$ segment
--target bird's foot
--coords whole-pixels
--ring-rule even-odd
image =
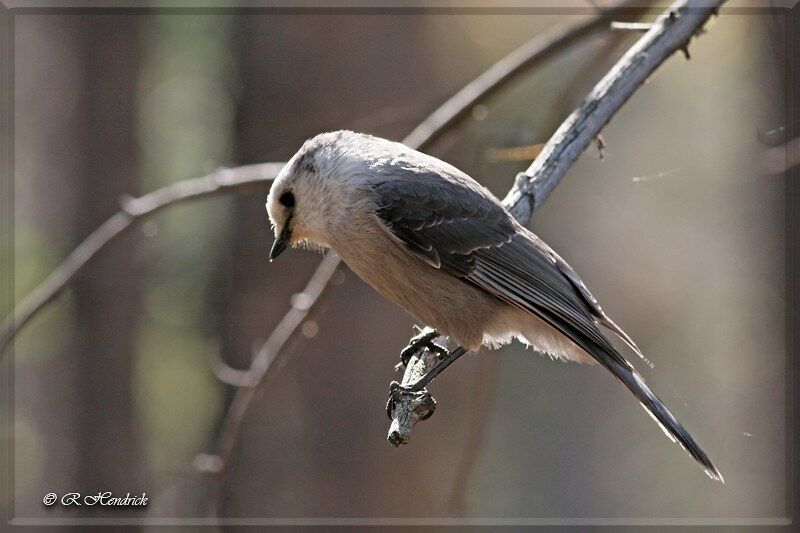
[[[440,335],[437,331],[430,327],[426,327],[418,331],[420,332],[412,338],[407,346],[401,350],[400,358],[400,362],[397,369],[403,368],[407,366],[412,356],[425,347],[432,352],[436,353],[440,358],[448,353],[446,348],[432,341]]]
[[[408,411],[418,413],[420,421],[425,420],[430,417],[434,413],[436,405],[436,401],[425,388],[416,388],[415,385],[403,385],[396,381],[390,382],[390,392],[386,407],[387,416],[392,420],[394,416],[395,405],[403,396],[410,397],[412,404],[412,408]]]

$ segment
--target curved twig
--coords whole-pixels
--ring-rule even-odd
[[[477,78],[461,89],[414,129],[402,142],[407,145],[419,149],[435,141],[452,126],[469,113],[476,103],[484,101],[502,87],[515,79],[521,74],[540,65],[571,46],[602,30],[607,30],[612,19],[631,12],[634,6],[643,4],[634,0],[626,0],[610,8],[598,10],[595,15],[583,22],[576,25],[556,27],[533,38],[496,63]]]
[[[121,210],[100,226],[75,248],[60,265],[15,308],[11,316],[4,322],[0,331],[0,358],[21,329],[38,313],[57,298],[76,278],[81,271],[106,247],[145,219],[167,207],[190,200],[256,187],[261,188],[275,177],[282,167],[283,163],[266,163],[227,169],[222,168],[206,176],[183,181],[159,189],[139,198],[122,198]]]
[[[340,263],[340,259],[334,253],[328,253],[324,258],[301,293],[296,294],[289,312],[284,316],[263,345],[252,362],[246,380],[251,385],[238,388],[223,421],[216,455],[221,459],[222,469],[226,466],[235,445],[240,426],[251,400],[257,391],[257,387],[265,378],[269,369],[280,363],[279,356],[283,353],[282,349],[294,332],[305,320],[314,308],[312,303],[317,301],[329,286],[329,282]]]

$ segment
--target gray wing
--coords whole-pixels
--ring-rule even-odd
[[[680,443],[713,479],[723,479],[706,454],[603,334],[595,321],[608,325],[639,353],[638,349],[624,332],[606,317],[597,302],[574,271],[538,237],[519,225],[492,195],[471,179],[448,166],[436,171],[408,172],[418,167],[407,165],[398,173],[380,172],[373,188],[378,198],[377,215],[388,231],[426,262],[482,289],[500,299],[534,314],[565,335],[603,365],[632,392],[672,439]]]
[[[513,220],[492,198],[456,180],[443,179],[438,173],[414,173],[414,179],[389,179],[375,184],[374,189],[379,199],[378,216],[391,233],[431,265],[460,277],[467,276],[475,270],[475,251],[498,246],[510,241],[516,230]]]

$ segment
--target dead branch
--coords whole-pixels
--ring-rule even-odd
[[[652,25],[645,35],[641,37],[594,88],[582,103],[561,125],[526,171],[517,175],[514,185],[502,203],[521,224],[527,225],[536,209],[540,207],[586,147],[598,137],[602,129],[635,91],[657,68],[668,57],[677,51],[685,51],[692,37],[698,34],[710,16],[715,13],[724,0],[677,0]],[[389,435],[390,443],[407,443],[413,424],[430,416],[427,405],[436,405],[432,398],[419,397],[413,402],[397,401]],[[403,376],[425,375],[436,364],[436,358],[412,358]],[[399,428],[406,429],[399,421],[412,421],[404,435],[392,434]],[[419,409],[418,413],[409,413],[408,409]]]
[[[435,409],[435,399],[426,391],[411,393],[402,392],[394,381],[390,387],[390,400],[387,404],[387,413],[392,420],[388,435],[389,442],[395,446],[407,443],[413,426],[419,421],[424,420],[431,416]],[[424,347],[410,358],[405,370],[401,385],[410,386],[423,377],[428,369],[436,365],[438,361],[438,354]],[[390,411],[391,402],[394,402],[394,409]],[[433,332],[431,328],[426,328],[427,331]]]
[[[485,100],[506,84],[512,81],[521,74],[544,63],[556,55],[575,44],[581,42],[594,33],[608,29],[611,20],[626,14],[630,16],[643,10],[634,8],[644,3],[633,0],[626,0],[610,8],[597,10],[594,16],[577,25],[557,27],[535,37],[493,65],[486,71],[455,94],[419,125],[403,140],[404,144],[418,149],[436,140],[454,124],[470,112],[477,103]]]
[[[199,199],[215,195],[252,189],[262,190],[275,177],[282,167],[283,163],[265,163],[228,169],[222,168],[206,176],[183,181],[157,190],[139,198],[124,198],[120,201],[121,209],[93,232],[69,254],[65,260],[32,292],[16,306],[11,316],[7,318],[0,330],[0,359],[17,333],[41,311],[58,298],[88,264],[107,246],[149,217],[166,208],[186,201]]]
[[[679,0],[672,4],[653,24],[652,28],[638,40],[597,85],[582,103],[563,123],[525,173],[518,175],[515,185],[506,197],[504,203],[516,218],[526,225],[534,212],[546,199],[577,158],[627,100],[663,62],[668,57],[677,51],[687,49],[689,41],[699,32],[711,15],[715,13],[724,0]]]

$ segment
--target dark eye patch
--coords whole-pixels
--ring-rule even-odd
[[[291,191],[287,191],[282,193],[278,200],[280,204],[287,208],[291,208],[295,206],[295,197]]]
[[[316,173],[316,167],[313,162],[309,159],[308,158],[304,160],[302,164],[302,168],[306,171],[310,173]]]

